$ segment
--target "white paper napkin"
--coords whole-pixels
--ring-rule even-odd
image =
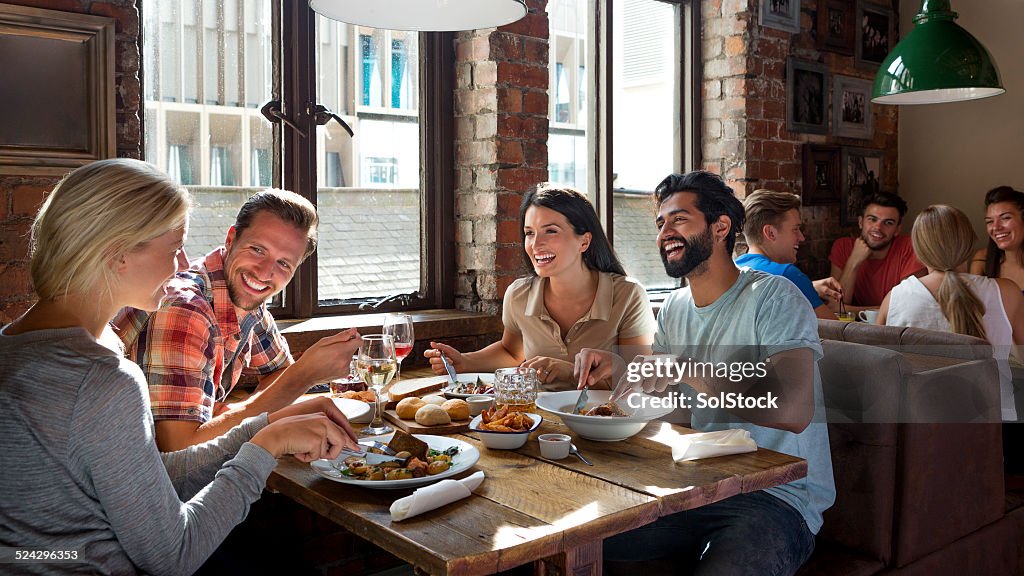
[[[461,480],[446,479],[434,484],[418,488],[412,495],[396,500],[390,508],[392,520],[397,522],[440,507],[471,495],[472,491],[478,487],[485,477],[483,471],[479,471]]]
[[[751,437],[749,431],[742,429],[730,429],[720,431],[682,435],[675,439],[672,444],[672,454],[675,461],[691,460],[756,451],[757,447],[756,443]]]

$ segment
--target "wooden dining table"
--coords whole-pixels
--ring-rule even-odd
[[[453,436],[480,449],[481,459],[464,476],[479,470],[487,477],[470,497],[400,522],[392,522],[389,509],[394,500],[410,494],[411,490],[380,490],[339,483],[321,477],[308,465],[289,457],[282,458],[266,485],[413,565],[419,574],[469,576],[490,574],[537,561],[537,573],[599,576],[602,572],[602,540],[644,525],[662,516],[716,502],[732,496],[782,484],[807,476],[807,461],[769,450],[676,463],[671,456],[671,439],[694,430],[660,421],[652,421],[639,434],[621,442],[596,442],[579,438],[554,416],[544,412],[544,421],[519,450],[486,449],[472,430]],[[594,465],[589,467],[576,458],[553,461],[541,457],[536,436],[545,433],[573,434],[576,446]]]

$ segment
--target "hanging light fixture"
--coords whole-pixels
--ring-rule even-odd
[[[524,0],[309,0],[310,8],[328,18],[352,24],[377,28],[414,31],[457,31],[496,27],[519,20],[528,13]]]
[[[984,98],[1004,93],[995,62],[982,44],[968,32],[955,23],[958,13],[951,11],[950,0],[922,0],[921,10],[914,18],[915,27],[895,47],[887,56],[878,71],[873,86],[873,102],[884,104],[925,104],[951,102]]]

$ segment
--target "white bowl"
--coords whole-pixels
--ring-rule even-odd
[[[483,417],[479,415],[472,420],[469,425],[469,429],[479,435],[483,443],[487,448],[496,449],[517,449],[525,445],[530,433],[540,425],[543,419],[541,415],[529,413],[528,416],[533,420],[533,424],[529,430],[518,432],[504,432],[484,430],[479,428]]]
[[[658,419],[672,412],[673,407],[654,407],[642,401],[643,398],[654,398],[646,394],[634,393],[616,402],[622,409],[631,415],[624,417],[598,416],[586,416],[570,413],[579,395],[579,391],[573,391],[539,393],[536,403],[539,408],[559,416],[566,426],[585,439],[610,442],[623,440],[640,432],[650,420]],[[611,394],[610,390],[589,390],[586,410],[609,401]],[[634,409],[629,406],[629,398],[640,408]]]

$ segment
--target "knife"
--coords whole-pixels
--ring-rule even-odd
[[[572,413],[575,414],[579,414],[580,412],[585,406],[588,399],[588,392],[589,386],[582,389],[578,398],[573,408]]]
[[[455,370],[452,365],[449,361],[444,354],[441,354],[441,358],[446,371],[448,375],[451,387],[454,388],[457,386],[457,375]]]

